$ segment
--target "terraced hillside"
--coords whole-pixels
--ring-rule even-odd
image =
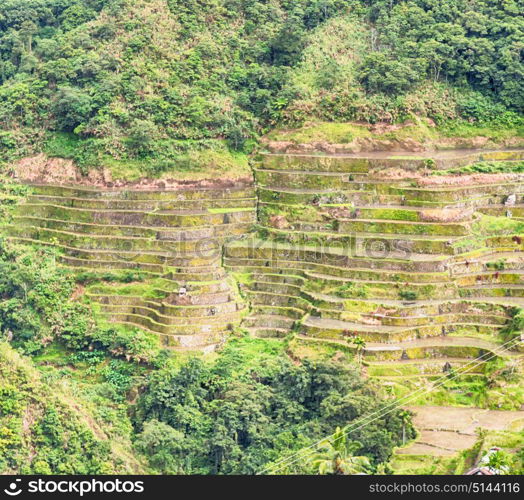
[[[125,190],[45,185],[34,185],[27,202],[17,207],[9,233],[10,237],[18,242],[52,245],[60,249],[62,263],[78,273],[85,273],[103,278],[87,288],[85,294],[102,316],[112,322],[131,324],[160,335],[165,345],[187,349],[213,348],[234,325],[239,324],[245,308],[235,284],[227,277],[221,264],[223,243],[227,238],[247,232],[255,219],[255,195],[252,187],[235,187],[223,189],[187,188],[176,190]],[[112,275],[124,276],[124,284],[109,279]]]
[[[431,405],[446,415],[450,407],[463,406],[520,411],[522,385],[512,374],[521,373],[520,320],[524,306],[524,150],[506,151],[457,151],[431,154],[389,153],[331,155],[263,154],[254,159],[256,185],[210,188],[182,185],[175,188],[124,189],[32,184],[30,196],[15,209],[7,237],[21,243],[50,245],[58,249],[61,263],[76,273],[85,286],[77,293],[91,304],[96,317],[109,322],[135,326],[159,335],[165,345],[180,350],[213,350],[239,324],[253,336],[288,338],[287,348],[292,357],[323,351],[331,356],[338,351],[355,352],[366,373],[387,392],[418,408]],[[419,441],[398,451],[392,463],[396,471],[460,471],[466,465],[455,466],[455,457],[475,441],[475,432],[470,429],[460,446],[449,446],[450,431],[419,424]],[[520,418],[518,412],[502,412],[505,426]],[[507,377],[501,385],[496,374],[505,370]],[[455,385],[440,386],[443,374]],[[481,401],[475,399],[475,388],[482,386]]]
[[[256,199],[254,188],[106,189],[35,184],[28,200],[16,209],[9,237],[25,243],[43,243],[60,248],[62,263],[80,273],[137,273],[141,280],[118,284],[109,279],[87,287],[86,295],[108,321],[132,324],[161,335],[167,345],[185,348],[213,347],[248,311],[234,281],[240,282],[251,311],[242,323],[256,336],[283,336],[294,330],[302,342],[344,344],[357,336],[366,343],[364,351],[370,376],[407,376],[440,374],[447,358],[453,368],[464,364],[468,358],[496,349],[503,340],[499,334],[524,301],[523,258],[522,251],[524,178],[517,168],[524,157],[524,151],[455,151],[430,155],[371,153],[365,155],[261,155],[257,160],[258,222],[255,234],[239,239],[254,227]]]
[[[494,351],[505,341],[500,333],[524,303],[524,268],[522,211],[524,191],[524,176],[518,173],[524,154],[523,150],[491,152],[469,151],[444,152],[431,155],[374,153],[366,155],[260,155],[256,170],[259,201],[257,234],[250,239],[233,242],[226,247],[225,266],[243,282],[253,310],[244,323],[255,336],[284,336],[293,330],[301,341],[310,345],[326,343],[348,347],[357,336],[365,345],[363,351],[369,376],[385,377],[400,395],[413,389],[407,380],[433,377],[466,364],[470,358]],[[483,370],[480,364],[471,371]]]

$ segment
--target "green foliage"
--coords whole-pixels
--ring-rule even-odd
[[[43,474],[100,474],[120,471],[118,464],[112,461],[108,444],[95,436],[92,428],[87,424],[85,415],[77,404],[74,408],[69,398],[59,389],[50,387],[41,380],[40,376],[31,364],[15,353],[6,343],[0,342],[0,472],[6,473]]]
[[[360,285],[352,282],[348,282],[335,289],[335,294],[342,298],[353,298],[357,297],[364,298],[368,297],[368,287],[365,285]]]
[[[163,474],[175,473],[179,473],[183,472],[185,463],[185,455],[187,446],[182,432],[176,430],[171,426],[157,420],[151,420],[144,423],[143,430],[137,437],[135,443],[135,447],[138,452],[148,457],[149,462],[154,469]]]
[[[363,0],[243,1],[236,0],[170,1],[8,0],[0,8],[0,142],[4,159],[41,150],[71,158],[84,167],[115,161],[126,164],[140,161],[140,174],[157,175],[167,171],[183,169],[183,157],[190,152],[212,149],[223,143],[236,150],[251,151],[255,137],[277,124],[300,124],[312,118],[328,121],[402,121],[414,115],[425,115],[439,122],[462,119],[509,128],[522,128],[523,90],[523,66],[519,55],[523,34],[522,6],[512,0],[503,5],[493,0],[431,2],[416,0],[367,2]],[[198,169],[198,161],[188,168]]]
[[[524,309],[520,308],[514,308],[512,312],[512,318],[510,322],[502,329],[501,333],[504,339],[507,341],[518,338],[521,336],[524,331]]]
[[[134,418],[139,432],[137,446],[149,456],[151,465],[163,472],[242,474],[258,472],[266,465],[334,431],[337,426],[344,426],[359,416],[378,409],[382,403],[379,397],[361,376],[356,368],[338,363],[304,361],[302,365],[296,366],[284,357],[258,354],[254,360],[246,351],[252,341],[230,341],[215,363],[208,364],[194,357],[180,368],[167,367],[151,374],[137,405]],[[350,437],[360,443],[360,454],[364,455],[375,465],[389,458],[393,447],[402,441],[402,423],[399,415],[394,412],[374,424],[358,430]],[[169,448],[173,447],[174,453],[169,459],[158,455],[158,449],[149,445],[150,435],[157,432],[158,421],[169,426]],[[311,463],[307,461],[296,466],[295,472],[311,471]],[[410,426],[407,433],[412,436],[414,431]]]
[[[344,475],[365,474],[371,469],[371,465],[367,457],[355,455],[361,447],[361,443],[349,441],[347,436],[341,428],[338,427],[332,436],[319,445],[315,454],[311,459],[312,465],[317,469],[319,474],[324,475]]]
[[[55,335],[73,335],[76,328],[74,324],[74,312],[66,303],[73,289],[73,280],[56,266],[56,257],[52,250],[46,248],[32,252],[10,246],[1,240],[0,245],[0,330],[4,338],[12,336],[15,345],[22,345],[28,351],[34,352],[40,349]]]
[[[412,291],[400,290],[399,292],[399,296],[402,300],[411,301],[417,300],[418,295],[417,294],[417,293]]]
[[[69,349],[76,350],[95,348],[118,357],[126,356],[131,360],[153,364],[159,353],[158,341],[155,337],[140,330],[98,325],[94,321],[92,311],[86,304],[76,301],[71,301],[70,297],[75,287],[74,277],[56,264],[57,256],[54,250],[48,247],[37,249],[14,246],[0,240],[0,338],[10,338],[15,346],[20,347],[27,353],[36,354],[52,341],[57,340]],[[125,282],[133,281],[136,276],[125,274],[119,278]],[[82,275],[81,279],[87,281],[87,277]]]

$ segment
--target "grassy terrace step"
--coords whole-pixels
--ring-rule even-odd
[[[453,332],[458,332],[470,334],[483,334],[492,335],[494,330],[500,327],[492,325],[478,324],[471,322],[467,322],[439,324],[429,324],[418,326],[404,326],[372,325],[310,316],[302,322],[301,332],[305,335],[320,338],[343,339],[352,334],[360,336],[369,342],[386,343],[400,342],[429,337],[439,336]]]
[[[223,310],[228,310],[232,307],[225,304],[234,304],[235,298],[230,290],[212,293],[196,294],[193,295],[189,293],[185,298],[187,302],[181,303],[176,303],[174,299],[177,299],[178,295],[171,300],[165,300],[161,298],[147,297],[140,295],[132,295],[128,293],[120,294],[97,293],[89,291],[87,294],[88,297],[107,303],[121,304],[125,302],[132,303],[133,299],[140,297],[144,300],[148,300],[156,307],[161,308],[164,313],[176,315],[180,314],[183,310],[192,308],[196,311],[203,306],[206,307],[215,307],[218,313]]]
[[[304,276],[290,274],[264,273],[259,274],[255,273],[250,276],[251,282],[259,282],[283,284],[288,284],[298,286],[302,286],[306,280]]]
[[[289,334],[289,330],[282,328],[277,328],[251,327],[247,329],[251,336],[258,338],[284,338]]]
[[[104,312],[124,314],[130,314],[144,316],[155,322],[156,324],[168,327],[187,327],[191,330],[192,327],[210,326],[215,330],[223,329],[225,325],[239,320],[241,312],[234,309],[230,311],[223,311],[214,316],[209,315],[197,316],[174,316],[162,314],[155,308],[144,305],[115,304],[99,303],[100,310]]]
[[[175,317],[200,317],[209,316],[213,318],[223,313],[230,313],[243,309],[242,305],[236,302],[234,298],[226,294],[224,298],[220,300],[213,299],[215,294],[205,294],[194,296],[200,298],[192,303],[182,305],[172,304],[160,299],[149,298],[142,295],[123,295],[92,292],[87,292],[86,297],[92,301],[102,304],[121,306],[128,306],[147,307],[153,309],[158,313],[164,316]]]
[[[257,315],[265,315],[272,316],[270,315],[281,316],[286,317],[290,319],[295,320],[301,319],[304,315],[304,310],[292,307],[286,307],[266,305],[252,305],[252,314],[256,316]]]
[[[346,288],[344,292],[346,299],[357,299],[361,297],[372,297],[378,299],[402,299],[402,292],[415,294],[415,299],[429,299],[437,295],[442,299],[447,299],[458,298],[459,294],[455,284],[451,283],[425,284],[419,284],[391,282],[381,282],[358,280],[351,280],[352,286]],[[308,293],[305,289],[304,293]]]
[[[20,243],[39,245],[47,245],[56,247],[69,254],[59,256],[61,263],[75,271],[82,272],[90,272],[95,270],[101,273],[112,273],[119,270],[138,270],[149,275],[182,281],[194,281],[198,280],[209,281],[220,279],[224,277],[224,270],[219,267],[219,258],[205,259],[198,257],[174,257],[168,254],[149,252],[130,252],[106,250],[91,250],[74,248],[34,239],[18,238],[9,237],[9,239]],[[82,257],[73,257],[77,255]]]
[[[391,221],[431,224],[441,224],[427,221],[437,214],[441,214],[443,209],[438,208],[434,209],[423,207],[390,204],[388,205],[380,205],[375,203],[373,206],[363,205],[356,205],[352,202],[342,203],[322,203],[318,202],[313,205],[320,215],[332,218],[328,209],[335,209],[346,208],[353,213],[355,218],[350,220],[365,220],[369,223],[375,223],[375,221]],[[259,214],[263,214],[274,207],[281,208],[283,204],[278,202],[259,202]],[[285,204],[283,209],[289,209],[289,207],[303,209],[304,204]],[[462,220],[468,222],[472,219],[472,212],[464,211],[464,215]],[[500,206],[492,207],[493,210],[504,210],[504,214],[508,207]],[[458,221],[451,224],[457,224],[463,221]]]
[[[170,270],[169,266],[129,262],[125,262],[120,260],[103,260],[99,261],[91,259],[79,259],[63,255],[59,257],[60,263],[66,267],[70,268],[72,272],[95,272],[109,274],[122,270],[136,270],[153,278],[160,277],[172,277],[173,281],[178,283],[197,280],[208,281],[219,279],[224,277],[224,270],[220,268],[214,268],[209,271],[207,266],[188,268],[187,273],[179,268]]]
[[[136,322],[131,318],[129,321],[125,315],[111,315],[101,312],[101,314],[106,322],[124,325],[131,327],[139,328],[152,334],[158,336],[163,347],[175,349],[178,351],[188,351],[211,352],[215,350],[219,344],[223,342],[224,338],[224,332],[209,332],[190,335],[165,334],[157,331],[152,330],[145,326]]]
[[[164,278],[158,278],[142,282],[128,283],[129,284],[111,283],[98,284],[90,285],[87,289],[87,293],[100,294],[112,294],[117,293],[120,295],[138,295],[149,298],[159,299],[163,299],[173,294],[178,294],[179,288],[182,282],[177,281]],[[226,292],[230,290],[229,283],[223,279],[221,280],[197,281],[184,281],[184,285],[191,296],[211,293]]]
[[[297,295],[300,293],[301,287],[300,285],[289,284],[285,283],[265,282],[259,281],[255,281],[250,287],[250,291],[257,291],[273,293],[279,293],[285,295]]]
[[[157,211],[166,210],[201,210],[245,208],[254,207],[256,204],[256,197],[228,199],[199,199],[195,200],[187,199],[148,200],[106,199],[97,199],[53,196],[41,195],[30,195],[27,200],[34,204],[42,204],[46,205],[53,204],[73,208],[82,209],[105,210]]]
[[[31,226],[12,226],[9,230],[10,234],[22,238],[51,242],[55,241],[63,245],[81,249],[123,251],[145,252],[149,251],[156,252],[171,252],[172,255],[186,257],[192,256],[204,258],[209,255],[217,254],[217,246],[220,242],[218,237],[212,241],[206,240],[193,240],[181,241],[177,239],[162,239],[127,236],[103,235],[93,235],[48,228]]]
[[[268,154],[261,154],[257,164],[260,169],[301,171],[310,170],[329,172],[359,172],[364,173],[369,171],[370,163],[368,159],[364,158],[352,158],[320,156],[299,156]]]
[[[355,206],[354,209],[358,211],[359,217],[361,219],[365,219],[372,223],[378,220],[400,221],[417,223],[426,222],[426,220],[432,213],[431,209],[429,209],[422,207],[409,207],[402,205],[388,205],[386,206]],[[469,220],[471,216],[467,216],[466,219]]]
[[[335,310],[313,307],[311,313],[324,319],[332,319],[347,322],[366,324],[371,325],[378,324],[386,326],[413,327],[430,325],[462,324],[466,325],[470,323],[477,324],[482,324],[487,326],[502,327],[507,324],[509,317],[505,315],[501,315],[461,313],[444,313],[446,312],[424,315],[402,316],[382,315],[378,313],[363,313]]]
[[[144,327],[148,330],[157,334],[164,335],[170,335],[187,336],[199,334],[223,334],[231,330],[234,325],[239,325],[241,320],[241,314],[237,314],[234,318],[226,322],[217,324],[209,322],[201,324],[190,323],[185,325],[173,325],[161,323],[148,316],[139,313],[127,312],[123,306],[115,306],[103,305],[100,312],[106,318],[111,321],[116,322],[132,323],[141,328]]]
[[[399,362],[407,359],[420,360],[435,358],[443,359],[452,358],[473,359],[472,365],[500,357],[518,355],[511,351],[504,351],[499,348],[499,344],[488,342],[481,339],[476,339],[469,337],[446,337],[434,337],[403,342],[396,344],[368,343],[364,351],[364,356],[367,362],[384,361]],[[345,341],[301,336],[297,336],[298,341],[305,344],[314,345],[322,344],[349,351],[355,352],[354,346]]]
[[[469,234],[470,228],[469,224],[459,223],[437,223],[404,221],[375,219],[367,219],[358,217],[358,219],[337,219],[338,232],[343,233],[392,233],[398,235],[410,234],[417,235],[452,236],[463,236]]]
[[[350,203],[367,205],[374,202],[378,199],[373,193],[361,191],[354,189],[343,190],[331,189],[300,189],[285,187],[258,187],[259,202],[264,203],[276,203],[290,205],[311,205],[311,204],[320,206],[328,204],[346,204]],[[388,200],[394,205],[400,204],[402,197],[401,195],[385,195],[380,201],[385,204]]]
[[[455,201],[443,200],[424,201],[416,198],[410,199],[405,196],[401,196],[402,203],[409,207],[424,209],[447,209],[451,208],[458,209],[469,209],[488,204],[503,206],[506,199],[509,193],[493,194],[488,194],[468,197],[458,197]]]
[[[18,206],[15,211],[15,215],[45,219],[60,220],[69,222],[98,224],[102,225],[117,224],[126,226],[159,227],[186,227],[254,222],[256,213],[254,207],[224,209],[217,213],[196,210],[190,211],[173,211],[169,212],[145,211],[95,209],[82,209],[42,203],[25,203]]]
[[[486,360],[509,356],[508,351],[497,351],[497,344],[490,345],[481,340],[481,345],[473,345],[475,340],[465,336],[459,342],[454,341],[459,337],[432,337],[428,339],[420,339],[416,341],[408,341],[397,345],[387,344],[376,344],[368,343],[363,355],[367,362],[383,361],[396,362],[403,362],[407,359],[422,360],[436,358],[446,361],[449,357],[453,359],[459,358],[471,361],[471,367]],[[298,336],[298,341],[307,345],[315,346],[324,344],[331,347],[354,352],[354,347],[346,341]],[[413,344],[419,340],[430,340],[431,344],[425,345]],[[479,356],[483,359],[478,360]]]
[[[494,269],[488,272],[481,272],[458,276],[455,279],[457,284],[464,287],[475,285],[486,286],[484,285],[509,284],[516,285],[521,284],[524,288],[524,269],[514,270],[503,270],[499,271]]]
[[[316,246],[322,248],[326,246],[343,248],[348,247],[347,251],[352,251],[358,256],[374,256],[372,254],[390,256],[396,258],[403,257],[409,259],[412,253],[427,254],[454,255],[458,250],[454,247],[461,241],[461,251],[463,252],[475,247],[476,242],[462,237],[452,238],[448,236],[409,234],[361,233],[357,232],[345,234],[327,231],[303,231],[291,229],[262,228],[261,233],[271,240],[286,244]]]
[[[410,187],[392,188],[392,194],[401,194],[406,197],[406,201],[452,202],[470,198],[480,195],[490,195],[494,196],[501,195],[517,194],[518,199],[521,199],[524,191],[524,182],[505,182],[507,183],[478,185],[455,187]]]
[[[362,186],[349,185],[345,190],[335,189],[297,189],[285,187],[258,187],[259,202],[292,206],[298,205],[329,206],[336,206],[350,204],[360,207],[378,205],[383,207],[388,206],[404,206],[408,208],[428,209],[459,208],[471,208],[493,204],[502,206],[509,193],[502,191],[501,193],[495,194],[488,192],[472,193],[468,196],[461,196],[455,193],[451,195],[429,195],[429,199],[418,198],[413,191],[408,192],[399,187],[394,188],[384,184],[380,190],[371,189],[367,191],[362,190]],[[419,188],[420,191],[432,192],[432,190]]]
[[[286,316],[279,315],[263,314],[252,314],[244,319],[242,326],[249,328],[274,328],[288,330],[288,331],[294,326],[295,320]]]
[[[193,253],[184,254],[180,252],[136,250],[126,250],[109,248],[105,249],[72,247],[68,245],[36,238],[20,237],[16,237],[10,236],[9,239],[27,244],[44,245],[52,246],[62,250],[70,256],[79,256],[87,261],[93,260],[98,261],[105,260],[110,261],[119,260],[123,262],[127,262],[153,264],[163,265],[165,272],[174,271],[178,268],[199,268],[219,265],[220,261],[220,256],[215,254],[203,255],[196,255]],[[110,242],[110,238],[106,238],[106,242]]]
[[[421,223],[379,220],[370,220],[354,219],[350,220],[333,218],[324,222],[294,221],[283,231],[318,234],[325,234],[346,236],[359,235],[363,234],[376,237],[387,237],[394,236],[399,239],[403,238],[409,240],[413,236],[428,236],[429,240],[435,237],[447,237],[450,242],[471,234],[470,224],[442,223]],[[274,229],[271,225],[264,221],[263,225],[266,230],[273,231]]]
[[[318,309],[366,314],[377,314],[382,316],[403,317],[411,317],[455,313],[482,314],[500,316],[506,316],[513,305],[508,304],[503,300],[486,298],[476,299],[453,298],[449,299],[443,298],[425,300],[421,299],[413,300],[398,299],[394,300],[377,298],[344,298],[323,293],[304,290],[302,294]],[[516,302],[524,303],[521,299],[512,299]]]
[[[412,254],[407,258],[375,258],[371,256],[353,256],[351,248],[323,246],[320,248],[316,245],[304,245],[284,243],[273,241],[267,241],[256,238],[247,238],[242,240],[229,242],[225,247],[225,254],[226,258],[238,260],[238,265],[244,264],[249,265],[249,260],[264,260],[269,265],[261,267],[269,267],[273,261],[274,265],[279,261],[293,262],[298,260],[303,265],[302,269],[307,269],[307,263],[318,264],[327,264],[332,266],[341,267],[376,269],[384,269],[415,272],[443,272],[447,267],[448,256],[443,255],[421,254]],[[242,262],[243,258],[248,262]]]
[[[339,189],[356,190],[365,189],[360,185],[353,184],[355,179],[364,180],[365,176],[361,178],[361,174],[349,174],[318,172],[302,172],[298,171],[294,172],[290,171],[268,170],[256,170],[255,175],[258,185],[263,186],[293,186],[307,189],[320,188]]]
[[[448,272],[434,273],[425,273],[401,272],[385,270],[359,269],[328,268],[328,266],[324,266],[324,273],[312,271],[304,271],[304,274],[308,279],[320,282],[328,286],[341,286],[354,281],[381,282],[399,284],[403,284],[410,283],[414,285],[421,285],[428,284],[432,285],[450,283],[454,282]]]
[[[463,373],[484,373],[486,362],[474,363],[467,359],[458,358],[432,359],[412,359],[389,361],[379,361],[369,362],[366,370],[368,375],[372,377],[385,377],[383,378],[423,375],[443,375],[450,365],[453,370],[459,370]]]
[[[264,153],[258,158],[259,168],[294,170],[318,170],[336,172],[363,172],[376,168],[382,169],[387,168],[418,169],[448,169],[463,166],[482,161],[505,161],[520,160],[524,158],[522,150],[516,149],[514,150],[484,151],[459,151],[420,153],[395,152],[359,153],[330,155],[326,154],[280,154]]]
[[[179,335],[175,333],[164,333],[153,330],[144,325],[142,321],[136,321],[135,318],[124,315],[99,313],[103,315],[106,322],[120,324],[141,329],[157,336],[160,338],[162,346],[166,348],[172,348],[178,351],[207,351],[212,352],[224,340],[224,332],[212,332],[196,333],[189,335]]]
[[[324,273],[332,273],[333,276],[352,276],[352,273],[362,268],[366,274],[370,270],[366,267],[370,265],[376,266],[371,271],[377,271],[383,270],[395,273],[418,272],[421,276],[427,267],[430,271],[439,270],[446,266],[441,265],[438,261],[434,263],[422,262],[415,266],[412,261],[395,261],[392,259],[386,259],[382,262],[378,260],[359,258],[353,258],[339,262],[342,264],[337,266],[315,262],[314,256],[310,260],[298,258],[294,260],[290,260],[288,254],[285,258],[280,258],[254,259],[231,256],[224,258],[224,266],[231,271],[238,272],[263,273],[265,272],[274,273],[282,272],[284,275],[284,270],[291,269],[295,273],[299,272],[312,271]]]
[[[305,263],[305,270],[292,270],[294,276],[290,277],[287,269],[297,265],[295,261],[278,261],[278,274],[272,266],[265,266],[265,261],[260,259],[260,266],[247,266],[245,272],[249,272],[253,280],[271,281],[286,282],[286,278],[295,278],[294,284],[308,280],[319,280],[331,284],[343,285],[354,280],[381,281],[387,281],[397,283],[411,282],[416,283],[443,283],[452,281],[449,272],[429,272],[425,273],[393,271],[383,269],[379,270],[360,268],[348,268],[333,266],[326,264]]]
[[[464,297],[524,297],[524,285],[485,285],[473,287],[461,288],[461,295]]]
[[[308,301],[301,297],[293,295],[285,295],[278,293],[248,290],[246,293],[252,305],[256,307],[263,306],[274,306],[282,308],[291,308],[306,311],[311,307]]]
[[[457,276],[468,275],[486,271],[496,270],[494,266],[502,264],[502,269],[514,270],[523,269],[524,260],[522,259],[522,255],[518,246],[514,243],[513,248],[502,249],[486,247],[480,249],[463,255],[457,256],[450,260],[449,265],[450,271],[453,276]]]
[[[128,226],[120,224],[99,224],[26,216],[13,216],[13,222],[18,230],[21,227],[50,229],[69,233],[86,234],[91,237],[104,236],[127,237],[163,240],[193,241],[211,238],[223,238],[227,236],[244,234],[250,228],[251,222],[237,223],[217,224],[210,226],[194,226],[186,228],[177,228],[134,226]]]
[[[469,199],[484,195],[501,196],[516,193],[520,201],[524,190],[524,181],[503,182],[487,184],[477,184],[465,186],[439,186],[435,185],[412,187],[408,181],[404,180],[393,182],[389,180],[374,179],[374,180],[356,178],[354,174],[347,174],[312,172],[291,172],[260,170],[256,172],[257,181],[261,186],[274,188],[292,186],[296,188],[324,190],[328,188],[332,190],[361,191],[368,192],[378,195],[400,195],[407,201],[434,202],[460,202],[465,199]],[[276,201],[274,199],[262,201]]]
[[[513,219],[519,220],[524,218],[524,204],[518,204],[510,207],[506,206],[490,206],[492,205],[478,207],[475,209],[479,212],[486,215],[497,216],[501,216],[505,217],[508,211],[510,211]]]
[[[375,311],[381,308],[391,308],[404,314],[426,314],[432,311],[435,313],[448,310],[456,305],[467,304],[474,308],[483,309],[490,313],[498,313],[502,314],[502,311],[506,311],[515,306],[524,306],[524,298],[520,297],[490,297],[470,298],[466,297],[453,299],[438,299],[407,301],[402,299],[360,298],[343,299],[339,297],[335,297],[328,295],[309,292],[302,292],[314,298],[316,304],[321,304],[322,300],[326,302],[326,308],[335,308],[337,303],[339,304],[339,310],[371,312]]]
[[[191,200],[203,199],[207,200],[212,199],[226,199],[254,197],[254,187],[219,188],[221,189],[208,188],[154,189],[99,188],[94,187],[69,186],[46,184],[32,184],[32,190],[34,194],[39,195],[96,199],[151,200],[164,200],[168,199]]]

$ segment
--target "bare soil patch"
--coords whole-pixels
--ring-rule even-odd
[[[474,408],[426,406],[428,407],[408,407],[415,415],[413,421],[420,435],[416,442],[406,448],[398,450],[398,454],[420,454],[436,456],[452,455],[456,452],[471,448],[477,439],[476,430],[480,428],[496,431],[508,429],[516,424],[524,428],[524,411],[503,411]]]
[[[43,153],[38,155],[21,159],[13,164],[13,178],[26,183],[41,184],[76,185],[95,187],[106,189],[117,188],[127,188],[148,190],[155,189],[177,190],[204,189],[225,189],[253,185],[253,180],[250,176],[234,179],[212,179],[204,178],[196,180],[179,180],[170,178],[164,179],[142,179],[131,182],[119,180],[113,180],[110,171],[106,169],[92,169],[84,176],[72,160],[48,157]]]

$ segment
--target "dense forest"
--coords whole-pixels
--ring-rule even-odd
[[[0,470],[42,474],[56,473],[85,474],[143,471],[171,474],[252,474],[330,434],[337,427],[342,427],[389,404],[370,383],[363,378],[357,365],[327,360],[307,361],[296,367],[285,355],[285,346],[278,342],[238,337],[231,341],[216,360],[190,359],[159,347],[156,337],[138,330],[96,325],[87,306],[70,299],[74,280],[56,265],[54,251],[17,247],[3,242],[0,251],[0,327],[11,343],[0,342]],[[390,458],[393,448],[415,435],[409,416],[403,410],[394,410],[352,434],[350,444],[353,453],[366,458],[364,472],[377,471]],[[316,472],[313,456],[306,457],[284,472],[307,473]]]
[[[259,0],[5,0],[0,11],[0,142],[3,159],[44,150],[51,155],[72,157],[81,165],[99,165],[105,162],[139,160],[144,174],[153,175],[169,170],[196,168],[205,161],[231,161],[229,150],[251,151],[259,135],[276,126],[298,126],[309,120],[376,122],[402,122],[414,116],[430,118],[439,125],[459,120],[475,123],[492,123],[497,127],[523,127],[520,113],[524,108],[524,67],[522,56],[524,37],[524,6],[521,0]]]

